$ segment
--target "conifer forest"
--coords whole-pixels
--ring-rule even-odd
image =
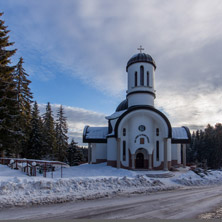
[[[68,131],[67,121],[62,104],[60,107],[54,117],[50,103],[46,105],[45,113],[41,116],[40,114],[37,102],[33,100],[33,93],[31,93],[29,75],[24,68],[24,61],[22,56],[16,64],[12,65],[12,58],[17,50],[13,48],[14,43],[9,40],[9,31],[3,19],[2,20],[3,13],[0,13],[0,157],[10,157],[21,158],[42,159],[63,161],[73,165],[77,165],[82,162],[86,161],[87,156],[85,150],[77,145],[77,144],[74,140],[69,144],[67,135]]]

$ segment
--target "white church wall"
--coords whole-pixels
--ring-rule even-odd
[[[157,167],[161,165],[161,164],[164,160],[164,136],[166,136],[165,132],[164,134],[165,129],[159,121],[155,121],[153,130],[154,132],[154,159],[153,157],[154,163],[154,167]],[[156,150],[157,148],[156,149],[157,144],[156,146],[157,141],[159,141],[159,160],[157,160],[156,155]],[[157,135],[156,131],[157,127],[159,130],[159,135]]]
[[[116,138],[111,137],[107,139],[107,162],[108,160],[115,161],[117,160],[117,143]]]
[[[128,93],[134,91],[136,87],[135,86],[135,72],[137,72],[137,87],[143,87],[147,90],[149,86],[149,89],[149,90],[153,92],[154,80],[153,75],[154,77],[154,69],[153,65],[152,65],[148,63],[135,63],[128,67]],[[140,86],[140,68],[141,64],[144,68],[144,86]],[[146,73],[149,72],[149,85],[148,87],[147,84],[147,77]]]
[[[113,134],[114,132],[115,126],[118,119],[117,117],[116,119],[112,119],[110,122],[113,130]]]
[[[177,160],[178,156],[177,152],[178,152],[177,144],[173,144],[171,145],[172,149],[171,148],[172,153],[171,151],[172,156],[172,160]]]
[[[140,93],[141,94],[136,93],[134,94],[132,94],[127,97],[128,99],[128,105],[129,107],[137,105],[147,105],[154,106],[154,99],[153,95],[152,95],[145,93],[144,94]]]
[[[167,160],[170,161],[172,160],[171,151],[171,140],[169,137],[167,140]]]
[[[127,122],[121,127],[120,132],[120,144],[121,142],[120,147],[121,150],[120,155],[120,159],[123,166],[128,167],[129,165],[129,146],[130,148],[129,138],[131,138],[131,129],[130,131],[131,127],[128,125],[131,123]],[[125,159],[124,161],[123,154],[123,142],[124,140],[126,144],[125,149],[126,147],[126,154]],[[125,137],[123,134],[123,128],[125,128]]]
[[[94,143],[91,144],[92,152],[92,163],[96,163],[96,144]]]
[[[160,140],[160,138],[158,139],[159,143],[159,160],[157,160],[156,145],[155,143],[155,145],[153,155],[153,163],[154,167],[157,167],[161,165],[161,162],[163,162],[164,154],[164,145],[162,137]]]
[[[172,155],[172,160],[176,160],[178,164],[181,164],[181,144],[173,144],[171,145],[172,149],[172,153],[171,151]]]
[[[137,149],[142,148],[146,149],[148,152],[152,154],[153,150],[153,119],[149,117],[146,110],[139,110],[138,111],[134,111],[134,112],[129,114],[125,117],[122,120],[119,126],[118,132],[118,136],[123,140],[122,132],[123,128],[126,128],[126,133],[128,142],[128,146],[130,150],[131,154],[135,154],[135,153]],[[144,125],[146,129],[142,132],[137,128],[141,125]],[[144,144],[140,144],[140,137],[144,138]],[[143,135],[147,135],[148,137],[149,142],[147,141],[147,137]]]
[[[154,93],[154,66],[148,63],[135,63],[128,67],[128,88],[127,92],[128,94],[134,92],[142,91]],[[129,107],[136,105],[149,105],[154,106],[154,98],[152,94],[148,94],[136,93],[135,94],[131,94],[127,96],[128,100],[128,103]],[[144,84],[140,86],[140,67],[143,66],[144,68]],[[135,72],[137,72],[137,86],[135,86]],[[149,85],[147,85],[147,72],[149,72]]]
[[[97,161],[98,159],[102,160],[107,159],[107,144],[105,143],[97,143],[96,146],[96,157]]]
[[[181,144],[177,144],[177,158],[178,164],[181,164]]]

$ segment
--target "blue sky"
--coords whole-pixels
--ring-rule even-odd
[[[32,82],[31,87],[35,99],[39,104],[43,113],[45,104],[50,101],[55,111],[61,103],[65,108],[69,123],[69,135],[81,143],[82,128],[86,124],[93,126],[107,124],[103,116],[112,114],[119,103],[125,98],[126,85],[126,64],[130,57],[136,53],[139,45],[143,45],[145,52],[151,55],[157,63],[156,78],[156,85],[157,97],[155,101],[155,106],[167,114],[173,126],[187,125],[191,130],[205,126],[209,123],[214,124],[221,121],[222,117],[221,101],[222,97],[222,54],[222,2],[218,0],[211,1],[207,0],[171,0],[167,1],[157,0],[121,0],[117,1],[105,0],[20,0],[0,0],[0,7],[4,14],[3,18],[10,31],[10,40],[15,42],[14,47],[19,49],[13,59],[13,63],[17,62],[21,55],[24,59],[24,67],[29,74]]]

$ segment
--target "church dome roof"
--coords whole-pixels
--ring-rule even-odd
[[[128,100],[126,99],[124,100],[120,103],[116,109],[116,113],[117,112],[128,109]]]
[[[135,63],[142,62],[149,63],[153,65],[156,70],[156,65],[154,60],[149,54],[143,53],[138,53],[131,57],[127,64],[126,69],[126,71],[128,71],[128,67],[133,64]]]

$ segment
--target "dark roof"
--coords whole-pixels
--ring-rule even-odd
[[[128,100],[126,99],[124,100],[120,103],[116,109],[116,113],[117,112],[128,109]]]
[[[144,62],[152,64],[156,70],[156,65],[154,60],[149,54],[143,53],[139,53],[131,57],[127,64],[126,69],[126,71],[128,71],[128,67],[133,64],[139,62]]]

